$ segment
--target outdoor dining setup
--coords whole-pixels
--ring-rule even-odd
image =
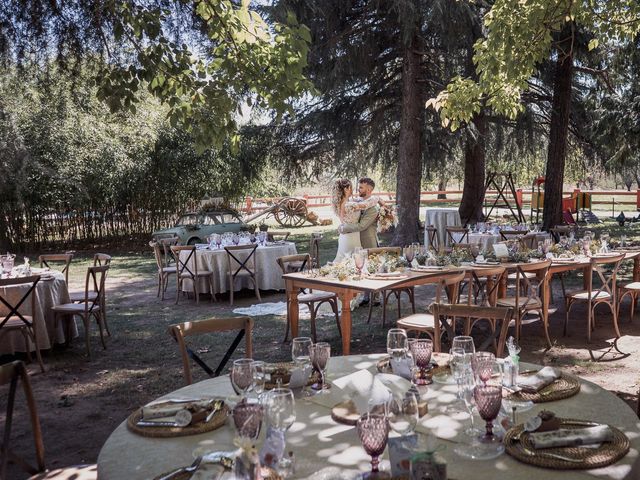
[[[204,334],[226,328],[239,332],[230,352],[245,338],[245,356],[225,369],[226,355],[213,378],[192,384],[188,338],[179,341],[187,386],[161,397],[136,411],[111,434],[98,458],[98,478],[301,478],[324,479],[385,478],[435,479],[458,478],[588,478],[629,479],[640,448],[640,420],[616,395],[559,368],[520,362],[520,338],[541,334],[549,347],[552,341],[549,331],[550,284],[554,275],[581,271],[582,283],[577,290],[568,288],[562,301],[568,319],[577,303],[585,303],[588,314],[581,320],[585,349],[595,328],[613,328],[615,335],[611,348],[595,359],[611,354],[620,335],[621,295],[635,303],[640,277],[640,246],[624,245],[602,233],[598,239],[589,231],[562,236],[557,244],[548,237],[530,248],[525,235],[495,243],[490,250],[462,244],[436,250],[417,244],[402,248],[357,249],[347,258],[321,266],[299,255],[279,261],[287,293],[287,329],[294,338],[283,346],[291,350],[291,362],[271,363],[253,355],[253,321],[247,317],[189,322],[175,330]],[[388,331],[386,352],[351,355],[353,298],[364,293],[371,298],[410,299],[425,294],[424,285],[433,293],[428,310],[401,315]],[[309,330],[297,308],[315,294],[317,303],[337,301],[337,333],[342,338],[339,352],[316,333],[313,315]],[[628,262],[634,281],[618,286],[620,267]],[[606,308],[614,324],[596,321]],[[373,316],[370,328],[384,328],[379,315]]]

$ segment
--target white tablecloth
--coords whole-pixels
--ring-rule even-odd
[[[282,278],[282,273],[276,261],[280,256],[293,255],[297,254],[296,245],[292,242],[287,242],[283,244],[276,244],[258,247],[255,253],[257,283],[261,290],[284,290],[284,282]],[[206,249],[195,251],[199,270],[208,270],[214,272],[214,285],[217,293],[226,293],[229,289],[228,259],[226,251],[222,248],[213,250]],[[234,292],[246,288],[253,289],[253,284],[247,276],[239,276],[234,283]],[[208,293],[210,289],[207,279],[201,279],[199,289],[200,293]],[[188,279],[183,282],[183,290],[187,292],[193,292],[193,283]],[[246,258],[247,253],[234,252],[234,255],[240,259]],[[188,256],[188,252],[181,252],[181,257],[184,261]]]
[[[65,339],[62,321],[56,330],[54,327],[54,314],[51,308],[56,305],[70,302],[67,285],[63,274],[59,272],[51,272],[47,275],[54,275],[53,279],[41,280],[37,285],[34,293],[36,297],[36,313],[31,312],[31,299],[27,299],[20,309],[21,314],[33,316],[36,323],[37,335],[40,349],[50,349],[54,343],[63,343]],[[3,334],[0,340],[0,354],[12,354],[25,351],[24,337],[19,331]],[[0,289],[3,297],[7,298],[10,303],[17,303],[29,288],[27,284],[8,287]],[[3,314],[8,314],[8,309],[0,303],[0,317],[4,318]],[[77,335],[74,323],[72,334]],[[34,351],[34,345],[30,344],[30,349]]]
[[[457,208],[426,208],[425,227],[431,225],[437,227],[438,243],[439,248],[446,245],[446,234],[445,227],[450,226],[461,226],[461,219]],[[427,232],[425,229],[425,246],[429,245]]]
[[[525,480],[543,478],[550,480],[622,479],[629,471],[640,446],[640,422],[633,411],[618,397],[592,383],[582,380],[582,390],[578,395],[564,400],[544,404],[536,404],[532,410],[518,416],[519,423],[545,409],[553,410],[558,416],[608,423],[624,431],[631,441],[631,450],[624,458],[612,466],[592,471],[543,469],[521,463],[505,454],[493,460],[481,461],[465,460],[454,452],[455,444],[470,441],[463,432],[469,425],[468,416],[463,414],[453,417],[445,415],[446,407],[455,400],[456,385],[433,384],[428,387],[426,397],[430,412],[420,420],[416,430],[435,434],[446,448],[439,453],[447,462],[448,477],[457,479],[492,480]],[[102,480],[135,480],[149,479],[175,468],[193,463],[195,449],[212,451],[233,449],[234,428],[228,420],[226,425],[215,431],[198,435],[173,438],[147,438],[128,432],[125,421],[112,433],[101,450],[98,460],[98,477]],[[354,427],[338,424],[331,419],[330,409],[322,404],[332,405],[333,393],[328,393],[320,400],[296,400],[296,421],[287,434],[287,449],[294,452],[296,459],[296,473],[292,478],[307,478],[313,473],[328,466],[366,471],[369,466],[369,458],[362,448]],[[189,399],[210,395],[233,396],[228,374],[185,387],[165,397]],[[343,357],[332,357],[329,362],[327,379],[331,380],[359,369],[368,369],[374,373],[380,354]],[[265,427],[257,443],[262,446]],[[382,457],[388,458],[388,448]],[[523,368],[533,367],[523,363]]]

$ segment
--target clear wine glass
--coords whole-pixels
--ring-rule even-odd
[[[253,440],[257,439],[260,433],[264,413],[263,406],[258,403],[249,403],[243,400],[234,407],[232,412],[232,416],[236,430],[239,436],[243,438],[248,438]]]
[[[287,388],[275,388],[266,394],[265,405],[265,411],[267,420],[270,426],[274,429],[282,432],[285,444],[283,451],[286,452],[286,439],[285,434],[288,429],[292,426],[296,419],[295,400],[294,395],[292,390]],[[288,468],[290,460],[283,458],[278,463],[278,467]]]
[[[414,379],[414,383],[417,385],[426,385],[432,382],[427,378],[427,373],[433,350],[433,342],[429,339],[413,339],[409,344],[410,351],[415,365],[419,370],[419,374]]]
[[[253,367],[253,390],[259,398],[263,394],[265,386],[266,376],[265,366],[265,362],[261,361],[253,361],[252,365]]]
[[[218,234],[215,239],[216,244],[218,249],[220,249],[222,245],[223,240],[221,235]]]
[[[387,352],[391,357],[400,358],[405,357],[408,349],[407,335],[405,329],[396,328],[392,328],[388,330],[387,339]]]
[[[475,347],[473,339],[471,336],[455,336],[452,341],[452,349],[456,348],[460,348],[466,353],[471,354],[475,353]]]
[[[404,247],[403,252],[406,259],[410,264],[413,260],[415,255],[415,251],[413,247],[409,246],[410,247]]]
[[[495,362],[495,355],[490,352],[477,352],[472,356],[471,364],[474,376],[485,386],[493,374]]]
[[[453,347],[450,352],[450,365],[451,373],[457,385],[457,401],[448,407],[447,408],[447,414],[455,414],[468,411],[463,399],[463,380],[468,375],[473,376],[471,365],[472,354],[467,352],[461,347]]]
[[[312,389],[319,390],[319,393],[329,392],[327,388],[325,388],[326,384],[326,368],[331,352],[330,345],[325,342],[319,342],[310,346],[310,358],[313,368],[320,373],[320,383],[312,385]]]
[[[468,373],[461,379],[462,391],[462,397],[470,417],[470,427],[465,430],[465,434],[471,437],[478,437],[483,431],[474,426],[474,409],[475,405],[474,394],[474,389],[476,384],[474,380],[474,376]]]
[[[370,414],[368,413],[360,417],[356,425],[359,438],[366,453],[371,456],[371,472],[362,477],[368,479],[372,479],[391,478],[388,474],[379,471],[379,458],[385,450],[388,439],[389,427],[387,419],[384,415]]]
[[[292,359],[296,367],[304,371],[311,365],[310,354],[310,348],[312,344],[312,339],[309,337],[297,337],[292,340]],[[302,396],[306,397],[311,395],[305,383],[302,390]]]
[[[418,399],[414,393],[408,392],[402,396],[392,398],[389,402],[388,407],[388,419],[391,429],[403,436],[409,435],[414,432],[417,424],[419,415],[418,404]]]
[[[355,251],[353,255],[354,262],[358,275],[359,278],[362,278],[362,270],[364,266],[365,260],[365,254],[361,251]]]
[[[233,362],[233,364],[230,377],[233,389],[239,395],[245,397],[248,391],[253,387],[254,375],[253,359],[238,359]]]

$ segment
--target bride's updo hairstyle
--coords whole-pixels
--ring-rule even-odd
[[[340,210],[340,206],[347,196],[346,191],[348,188],[352,187],[351,181],[347,179],[339,179],[334,184],[332,196],[332,203],[335,214],[339,214]]]

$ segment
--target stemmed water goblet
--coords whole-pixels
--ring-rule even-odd
[[[407,246],[409,247],[404,247],[403,252],[406,259],[409,264],[413,261],[415,254],[415,250],[413,246]]]
[[[215,240],[217,247],[217,249],[220,249],[222,245],[223,239],[222,240],[222,235],[218,234],[217,235],[215,238]]]
[[[471,355],[475,353],[475,347],[473,339],[471,336],[464,336],[460,335],[462,336],[457,336],[453,338],[452,343],[452,349],[456,348],[460,348],[467,354]]]
[[[471,364],[474,377],[479,380],[485,386],[494,373],[495,355],[490,352],[476,352],[471,359]]]
[[[379,458],[385,450],[388,441],[389,425],[387,419],[384,415],[366,413],[360,417],[356,425],[359,438],[366,453],[371,456],[371,472],[361,477],[367,479],[372,479],[391,478],[388,474],[379,471]]]
[[[355,250],[353,254],[354,263],[358,274],[358,278],[362,279],[362,271],[365,262],[366,254],[362,248],[358,247]]]
[[[248,391],[252,388],[254,381],[254,368],[252,359],[236,359],[233,363],[230,377],[233,388],[236,394],[245,397]]]
[[[259,403],[250,403],[245,400],[241,400],[233,409],[232,416],[236,430],[239,436],[243,438],[247,438],[252,440],[256,440],[260,433],[264,413],[263,406]]]
[[[250,233],[249,238],[249,240],[252,245],[256,243],[257,239],[256,240],[256,235],[254,233]]]
[[[259,400],[265,389],[266,374],[265,367],[265,362],[261,361],[252,361],[253,371],[253,392],[255,392]]]
[[[329,392],[327,388],[325,388],[326,384],[326,370],[328,361],[330,357],[330,345],[325,342],[318,342],[318,343],[311,345],[309,349],[311,363],[314,369],[320,373],[320,382],[311,386],[315,390],[319,390],[319,393]]]
[[[433,342],[429,339],[413,339],[409,344],[410,351],[414,362],[418,370],[418,374],[414,376],[413,380],[416,385],[426,385],[432,382],[427,377],[427,373],[433,350]]]

